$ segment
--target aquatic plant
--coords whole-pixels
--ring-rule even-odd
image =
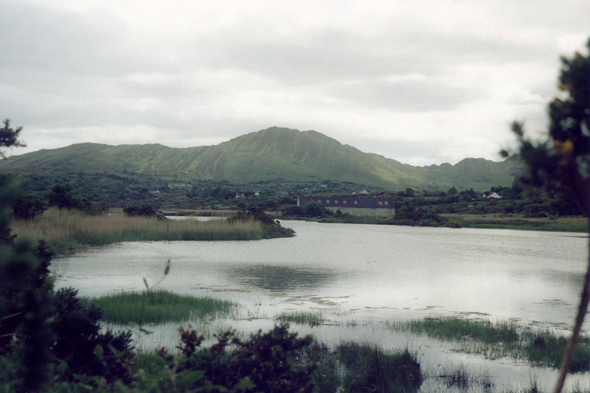
[[[317,326],[323,324],[325,321],[323,314],[321,313],[298,311],[299,312],[280,313],[275,319],[285,322],[290,322],[298,324],[305,324],[311,326]]]
[[[223,317],[235,312],[239,305],[233,302],[209,297],[197,297],[176,294],[167,290],[158,289],[147,291],[134,291],[115,293],[95,298],[85,298],[85,302],[95,305],[103,310],[103,319],[108,322],[123,324],[134,323],[139,324],[143,314],[143,323],[180,322],[197,319]],[[145,307],[142,315],[142,306],[145,297]]]
[[[456,318],[425,318],[427,319],[398,323],[387,323],[388,327],[398,330],[407,330],[442,340],[459,342],[464,345],[458,350],[473,353],[478,353],[494,358],[501,356],[509,356],[513,358],[525,360],[535,365],[557,368],[559,367],[566,348],[568,339],[547,330],[533,330],[525,329],[512,322],[501,321],[493,322],[486,320],[472,320]],[[588,359],[590,355],[590,338],[584,336],[580,339],[569,368],[569,372],[584,372],[588,370]]]
[[[347,341],[341,343],[335,350],[339,360],[345,368],[345,374],[343,380],[343,390],[349,392],[356,392],[375,391],[384,392],[415,391],[420,387],[423,379],[421,369],[416,357],[407,350],[400,352],[387,351],[375,345],[358,343]]]

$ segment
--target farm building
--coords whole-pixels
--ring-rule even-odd
[[[303,207],[307,203],[312,200],[322,204],[327,209],[333,212],[340,210],[343,214],[348,214],[356,216],[370,216],[393,217],[395,213],[394,200],[390,197],[369,197],[365,195],[355,195],[351,196],[297,196],[297,205]]]

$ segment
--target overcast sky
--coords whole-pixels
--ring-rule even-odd
[[[113,144],[160,143],[174,148],[217,144],[243,134],[274,126],[319,131],[346,144],[414,165],[455,163],[468,156],[499,160],[498,151],[513,141],[508,126],[513,119],[525,120],[529,131],[542,131],[547,125],[546,104],[555,95],[560,56],[583,50],[590,33],[590,0],[392,1],[256,1],[44,0],[0,0],[0,116],[25,127],[22,136],[28,146],[8,153],[15,154],[85,142]]]

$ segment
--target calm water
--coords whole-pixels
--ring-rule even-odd
[[[325,224],[291,221],[282,224],[295,230],[298,236],[292,238],[244,242],[146,242],[126,243],[92,249],[72,257],[54,261],[59,276],[58,285],[76,287],[82,295],[95,296],[117,291],[143,288],[142,277],[153,283],[160,279],[167,259],[173,260],[170,275],[159,285],[179,293],[214,296],[241,302],[247,310],[238,321],[216,321],[199,327],[211,331],[231,327],[248,332],[272,327],[274,317],[280,312],[298,310],[322,310],[329,320],[359,322],[358,326],[295,327],[303,333],[312,333],[322,341],[335,343],[344,338],[375,342],[388,347],[412,347],[419,353],[426,369],[435,368],[441,363],[467,364],[473,371],[483,369],[513,386],[515,382],[525,387],[533,373],[541,383],[552,383],[556,372],[513,363],[509,360],[487,361],[480,357],[454,353],[446,344],[385,329],[383,322],[422,318],[428,316],[460,316],[501,320],[512,319],[531,326],[565,329],[573,320],[587,260],[587,238],[585,234],[552,233],[502,230],[423,228],[385,226]],[[163,345],[173,346],[177,338],[176,323],[155,328],[156,334],[143,339],[141,345],[147,348]]]
[[[296,231],[297,237],[250,242],[145,242],[127,243],[93,249],[70,258],[61,259],[54,264],[62,275],[59,286],[74,286],[84,295],[94,296],[124,289],[142,289],[142,276],[154,283],[160,278],[167,258],[172,260],[172,271],[161,286],[178,292],[196,295],[211,294],[244,301],[267,300],[287,306],[334,308],[373,318],[379,318],[392,315],[409,319],[425,315],[485,314],[498,319],[515,318],[554,324],[570,323],[573,318],[587,259],[587,238],[582,234],[553,233],[501,230],[428,228],[386,226],[323,224],[303,222],[282,222]]]

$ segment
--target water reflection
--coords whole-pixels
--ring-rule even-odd
[[[316,289],[326,286],[337,279],[338,273],[330,269],[313,269],[302,267],[293,268],[282,266],[256,265],[250,266],[237,266],[231,267],[226,270],[231,280],[246,286],[253,286],[265,290],[278,292],[282,292],[301,289]]]

